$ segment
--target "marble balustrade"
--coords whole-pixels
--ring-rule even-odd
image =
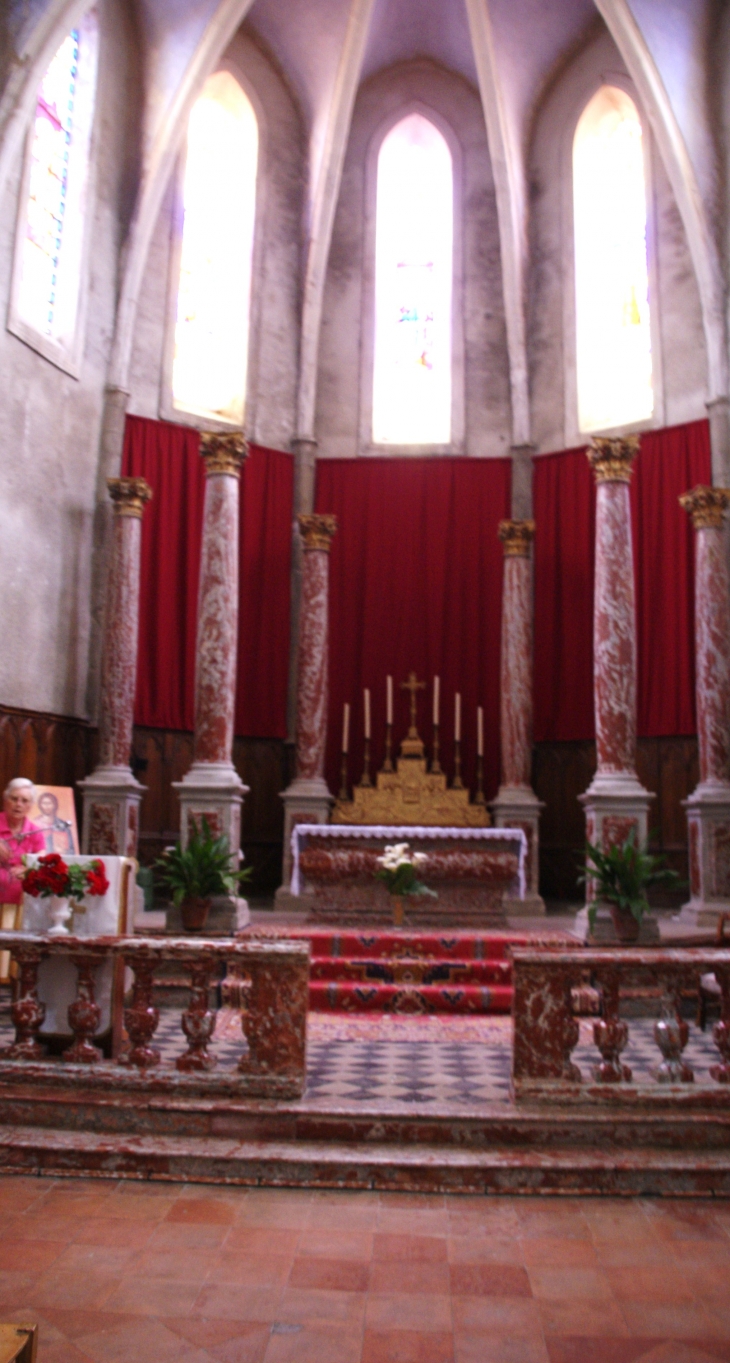
[[[288,1098],[302,1095],[305,1079],[306,1022],[309,972],[309,945],[301,941],[280,941],[268,943],[162,938],[92,937],[56,937],[19,933],[0,933],[0,948],[9,951],[18,968],[18,982],[11,1010],[16,1040],[0,1052],[0,1072],[6,1082],[14,1070],[27,1075],[29,1066],[38,1082],[70,1072],[69,1065],[86,1067],[84,1076],[75,1068],[75,1082],[122,1091],[131,1088],[171,1090],[189,1085],[255,1096]],[[209,1008],[209,994],[231,960],[248,980],[246,1011],[242,1015],[242,1053],[235,1070],[215,1073],[218,1060],[208,1050],[216,1025],[216,1010]],[[77,995],[68,1009],[68,1024],[74,1040],[58,1060],[48,1058],[39,1034],[46,1010],[38,986],[39,965],[50,957],[70,959],[77,969]],[[93,1042],[102,1014],[94,995],[94,977],[99,966],[111,957],[121,958],[134,979],[124,1010],[124,1026],[130,1045],[107,1062]],[[187,1048],[172,1065],[164,1065],[153,1041],[160,1017],[152,995],[160,964],[174,961],[189,975],[189,998],[180,1020]]]
[[[730,950],[706,948],[586,949],[550,950],[515,947],[509,951],[513,962],[513,1006],[514,1032],[511,1088],[514,1100],[638,1107],[680,1103],[712,1108],[730,1105]],[[629,1023],[618,1014],[621,985],[658,985],[662,992],[660,1016],[653,1027],[657,1053],[651,1081],[637,1082],[622,1057],[629,1040]],[[709,1080],[701,1081],[683,1054],[689,1038],[689,1025],[681,1014],[681,998],[698,992],[701,976],[713,973],[721,989],[721,1017],[712,1031],[719,1061],[710,1067]],[[598,1054],[590,1076],[586,1080],[571,1058],[580,1038],[579,1021],[573,1010],[573,991],[583,987],[587,973],[601,1000],[601,1015],[593,1024],[593,1038]]]

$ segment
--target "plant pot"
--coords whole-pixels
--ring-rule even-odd
[[[404,908],[402,896],[392,895],[393,915],[393,923],[395,927],[402,927],[404,922]]]
[[[180,902],[180,913],[184,929],[188,932],[199,932],[203,930],[207,922],[211,904],[210,898],[204,897],[190,897]]]
[[[49,911],[51,919],[51,925],[48,930],[48,936],[58,936],[69,935],[69,930],[66,925],[73,915],[70,906],[68,897],[50,896],[49,901]]]
[[[622,943],[634,943],[638,941],[641,925],[630,910],[620,908],[618,905],[609,902],[608,906],[610,911],[611,917],[618,940]]]

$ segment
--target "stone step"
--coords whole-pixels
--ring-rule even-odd
[[[311,960],[310,981],[352,981],[374,983],[393,983],[461,985],[470,984],[511,984],[511,962],[505,961],[416,960],[409,958],[369,958],[315,957]]]
[[[309,989],[309,1007],[314,1011],[378,1012],[419,1013],[455,1013],[486,1014],[509,1013],[512,1005],[513,990],[510,984],[493,985],[457,982],[437,984],[364,980],[333,980],[311,981]]]

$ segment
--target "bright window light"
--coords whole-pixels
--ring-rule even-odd
[[[590,101],[578,122],[573,145],[573,170],[577,335],[577,377],[579,430],[588,432],[636,423],[652,417],[654,406],[646,238],[646,187],[641,124],[635,104],[623,90],[605,85]]]
[[[380,149],[377,168],[373,443],[400,445],[449,444],[451,437],[451,400],[453,197],[453,162],[445,139],[431,122],[416,112],[401,120],[385,138]]]
[[[17,316],[42,336],[71,347],[75,334],[79,300],[90,143],[96,77],[98,32],[95,11],[91,11],[61,44],[44,77],[39,90],[31,135],[28,198],[20,249],[17,300]]]
[[[257,120],[250,101],[232,75],[222,71],[208,78],[189,118],[184,185],[184,217],[172,380],[174,407],[188,412],[243,424],[248,353],[252,253],[255,217],[258,140]]]

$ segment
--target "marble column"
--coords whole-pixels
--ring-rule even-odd
[[[501,735],[501,783],[495,800],[491,805],[495,827],[521,827],[527,836],[528,849],[525,899],[510,899],[505,907],[509,914],[544,914],[545,906],[539,892],[539,817],[542,806],[531,786],[532,735],[533,595],[531,547],[536,527],[531,519],[500,521],[498,534],[504,548],[501,647],[500,731]]]
[[[329,550],[336,528],[336,518],[330,515],[300,514],[297,518],[301,537],[302,563],[297,679],[296,776],[282,796],[285,808],[283,880],[277,899],[285,901],[291,876],[291,832],[296,823],[327,823],[333,801],[324,777],[324,765],[327,731]]]
[[[242,433],[204,433],[201,437],[201,454],[205,462],[206,482],[198,600],[195,689],[195,723],[193,764],[181,782],[173,784],[181,804],[181,840],[186,844],[193,825],[206,818],[213,833],[227,837],[233,860],[238,863],[240,848],[241,805],[248,788],[244,786],[232,763],[238,630],[239,566],[238,562],[240,469],[248,451]]]
[[[690,901],[682,908],[681,919],[697,926],[714,926],[720,913],[730,913],[730,590],[724,518],[730,502],[730,493],[722,488],[699,486],[680,497],[680,502],[690,516],[696,533],[695,612],[696,695],[700,777],[699,784],[686,802],[689,841]]]
[[[78,784],[83,796],[82,851],[89,854],[137,856],[140,803],[144,790],[130,769],[136,679],[139,615],[141,521],[146,502],[152,497],[152,490],[144,479],[131,477],[106,480],[113,508],[111,556],[107,580],[102,657],[99,714],[99,761],[92,775]]]
[[[639,450],[639,436],[624,438],[595,438],[588,453],[597,483],[594,608],[594,702],[596,734],[597,768],[593,781],[581,799],[586,811],[586,831],[588,840],[604,849],[623,842],[633,828],[641,846],[648,837],[648,808],[654,796],[642,786],[636,773],[636,634],[634,570],[629,489],[633,462]],[[588,886],[588,899],[592,898],[592,886]]]

